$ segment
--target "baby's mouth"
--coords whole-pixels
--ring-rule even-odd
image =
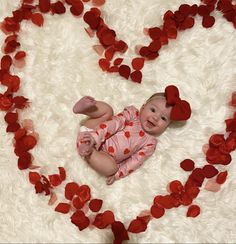
[[[149,120],[147,120],[147,127],[150,128],[155,127],[155,124],[153,123]]]

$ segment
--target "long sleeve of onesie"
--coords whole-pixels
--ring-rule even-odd
[[[119,168],[115,175],[114,175],[116,180],[124,177],[131,173],[140,167],[144,162],[149,157],[154,153],[156,146],[156,141],[153,142],[155,143],[151,143],[146,145],[135,153],[130,157],[121,163],[120,164]]]

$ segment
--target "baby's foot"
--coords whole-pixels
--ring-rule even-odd
[[[87,156],[88,156],[92,153],[95,143],[95,141],[93,137],[87,132],[84,132],[80,133],[80,134],[78,138],[79,141],[78,146],[79,144],[78,149],[79,153],[82,157]]]
[[[73,110],[73,111],[75,114],[82,113],[82,114],[88,109],[96,104],[96,100],[92,97],[88,96],[85,96],[82,98],[74,105]]]

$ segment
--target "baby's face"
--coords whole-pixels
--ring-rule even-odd
[[[144,105],[142,107],[140,111],[140,119],[143,130],[147,133],[153,135],[161,134],[167,128],[170,123],[170,115],[172,107],[166,105],[166,101],[165,97],[156,97],[151,100]]]

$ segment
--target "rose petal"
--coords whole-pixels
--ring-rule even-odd
[[[48,204],[49,205],[51,206],[52,205],[57,201],[57,197],[56,193],[52,192],[54,193],[51,192],[50,198]]]
[[[31,19],[34,24],[40,27],[43,26],[44,20],[44,19],[42,15],[43,14],[37,13],[35,13],[31,15]]]
[[[190,217],[197,217],[200,213],[200,207],[197,205],[192,205],[188,208],[187,215],[185,216]]]
[[[51,5],[50,0],[39,0],[39,9],[42,13],[46,13],[50,11]]]
[[[208,191],[217,192],[220,190],[221,186],[221,185],[217,183],[215,179],[211,179],[209,180],[208,180],[204,188],[205,189]]]
[[[58,167],[59,171],[59,174],[62,181],[64,181],[66,178],[66,172],[64,168],[62,167]]]
[[[105,48],[101,45],[93,45],[93,48],[99,56],[102,56],[104,52]]]
[[[144,232],[147,228],[147,224],[143,221],[140,219],[134,219],[136,220],[132,220],[128,228],[128,231],[132,233],[139,233]]]
[[[204,174],[206,178],[211,178],[217,175],[219,171],[212,165],[205,165],[203,168],[203,174]]]
[[[135,71],[130,74],[130,79],[131,77],[132,81],[139,83],[141,83],[142,79],[142,72],[138,70]]]
[[[64,214],[69,213],[71,207],[70,204],[66,203],[60,203],[56,206],[55,211],[56,211]]]
[[[215,22],[215,18],[212,16],[203,16],[202,22],[202,26],[206,28],[209,28],[213,26]]]
[[[151,213],[154,218],[160,218],[164,215],[165,211],[165,209],[156,205],[153,205],[151,208]]]
[[[89,204],[89,206],[90,210],[94,212],[98,212],[101,208],[103,203],[103,201],[99,199],[92,199]]]
[[[125,77],[123,78],[128,79],[130,75],[131,70],[129,66],[125,65],[121,65],[119,68],[119,72],[120,76]]]
[[[62,182],[60,175],[56,174],[51,175],[47,176],[49,177],[49,182],[50,180],[51,185],[55,187],[61,184]]]
[[[184,160],[180,163],[180,167],[184,170],[187,171],[192,171],[194,168],[195,163],[190,159],[186,159]]]
[[[139,58],[134,58],[131,63],[133,68],[133,69],[137,70],[141,70],[143,68],[145,59],[143,58],[141,58],[137,57]]]
[[[227,171],[223,171],[225,172],[220,172],[217,176],[216,181],[218,184],[222,184],[226,181],[228,173]]]
[[[36,182],[40,181],[41,177],[41,175],[40,174],[36,172],[31,172],[30,170],[29,175],[29,179],[30,183],[35,185],[36,183]]]
[[[72,199],[74,195],[78,195],[79,191],[79,186],[78,184],[74,182],[69,182],[71,183],[67,183],[65,187],[65,198],[69,200],[73,200]]]

